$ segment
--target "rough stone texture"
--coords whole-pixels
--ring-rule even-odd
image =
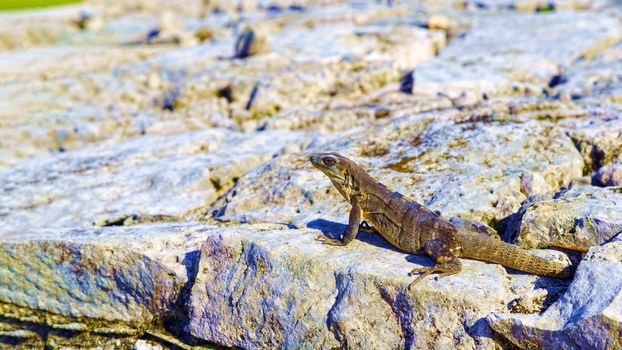
[[[0,211],[0,348],[189,348],[210,342],[245,348],[305,347],[494,349],[513,344],[519,347],[619,347],[619,272],[609,281],[603,280],[619,267],[619,246],[610,239],[620,230],[616,165],[621,162],[622,9],[612,0],[414,1],[410,2],[318,1],[87,0],[76,6],[0,15]],[[517,232],[520,245],[541,247],[554,240],[563,245],[597,245],[581,263],[573,284],[504,270],[501,266],[465,260],[463,273],[437,281],[431,278],[407,292],[410,268],[431,265],[430,258],[408,256],[389,247],[380,237],[363,234],[347,248],[325,247],[314,241],[316,234],[343,231],[349,207],[322,174],[310,168],[307,156],[318,150],[336,150],[353,158],[386,184],[448,216],[455,225],[474,225],[489,232]],[[236,37],[251,27],[271,44],[270,52],[234,59]],[[551,259],[567,260],[563,253],[549,250],[533,252]],[[412,79],[412,89],[399,89],[404,75]],[[208,227],[178,221],[208,220]]]
[[[599,247],[592,248],[580,265],[570,286],[557,302],[540,315],[512,315],[494,314],[486,318],[495,335],[521,348],[564,348],[619,349],[622,345],[622,241],[618,239]]]
[[[603,121],[599,120],[591,120],[586,123],[572,130],[569,134],[577,146],[584,158],[587,171],[597,171],[601,166],[609,165],[615,162],[622,162],[622,119],[618,118]]]
[[[616,163],[611,165],[603,167],[599,169],[594,177],[595,182],[600,185],[605,186],[622,186],[622,163]]]
[[[482,316],[494,311],[507,312],[507,303],[534,281],[521,278],[509,279],[501,266],[466,260],[462,274],[436,281],[430,278],[411,292],[406,288],[413,279],[407,273],[414,267],[429,264],[428,258],[415,256],[407,261],[407,255],[394,250],[376,235],[361,234],[361,238],[345,248],[328,247],[314,240],[318,232],[314,230],[284,230],[253,233],[240,229],[230,229],[210,236],[201,249],[201,258],[190,301],[191,335],[217,343],[256,348],[288,347],[295,348],[331,348],[345,346],[356,348],[451,348],[468,349],[493,347],[490,336],[481,326]]]
[[[232,186],[241,175],[277,154],[296,147],[302,140],[301,134],[286,132],[267,132],[252,137],[226,130],[215,129],[164,137],[145,137],[113,146],[93,147],[66,154],[59,154],[44,160],[35,160],[22,163],[11,170],[0,173],[0,218],[0,238],[6,232],[18,232],[32,228],[42,227],[122,225],[126,221],[130,222],[173,221],[183,219],[186,214],[216,200],[221,192]]]
[[[245,222],[266,221],[279,221],[302,225],[319,216],[341,215],[340,220],[345,220],[343,200],[323,176],[308,165],[296,169],[290,165],[304,162],[311,152],[328,150],[341,152],[359,162],[385,184],[447,215],[493,224],[502,220],[518,210],[526,195],[562,188],[582,173],[583,161],[569,138],[551,124],[529,122],[524,124],[435,122],[425,126],[431,120],[418,115],[392,120],[358,132],[343,135],[337,144],[335,139],[312,144],[305,153],[285,159],[277,159],[241,178],[235,187],[215,205],[215,216],[221,220]]]
[[[622,188],[618,187],[603,188],[590,186],[584,186],[564,191],[553,197],[542,196],[533,198],[525,203],[521,209],[512,219],[505,234],[506,239],[526,248],[545,247],[552,243],[560,243],[567,246],[586,249],[592,246],[603,244],[622,232]]]
[[[40,318],[51,325],[67,323],[65,316],[76,318],[88,318],[111,322],[122,322],[138,329],[172,313],[183,284],[192,276],[192,262],[201,243],[208,235],[208,227],[186,225],[163,225],[159,224],[124,228],[104,228],[46,229],[20,232],[3,238],[1,242],[0,267],[0,297],[5,317],[9,314],[12,306],[49,312],[52,316]],[[92,329],[103,326],[96,324],[85,326]],[[21,320],[28,316],[20,315]],[[58,315],[57,322],[53,315]]]

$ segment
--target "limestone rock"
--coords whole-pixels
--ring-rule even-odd
[[[579,149],[585,160],[586,170],[590,171],[594,171],[605,165],[609,165],[617,161],[622,161],[622,119],[617,118],[603,121],[598,119],[588,121],[586,125],[582,125],[570,131],[569,134]]]
[[[499,123],[477,124],[436,121],[432,124],[426,115],[416,115],[379,123],[369,129],[346,133],[323,142],[313,144],[303,153],[288,157],[276,159],[264,167],[256,169],[243,177],[231,191],[214,205],[215,215],[218,219],[242,222],[278,221],[304,225],[320,216],[329,219],[345,220],[347,203],[332,188],[329,181],[308,165],[307,156],[312,152],[335,151],[340,152],[358,162],[384,184],[444,214],[493,225],[518,210],[525,199],[525,175],[540,179],[540,187],[529,187],[529,193],[565,187],[572,179],[581,176],[583,165],[582,159],[570,140],[562,131],[548,124],[534,121],[520,125]],[[380,154],[370,153],[369,134],[386,144]]]
[[[253,233],[241,228],[233,228],[210,236],[202,247],[197,277],[190,298],[190,331],[193,336],[221,344],[246,348],[294,347],[332,348],[342,346],[361,348],[410,348],[451,347],[460,349],[495,348],[482,326],[482,317],[491,312],[502,312],[513,295],[510,290],[521,290],[521,279],[511,280],[502,277],[506,273],[498,266],[464,259],[464,272],[436,281],[431,278],[421,283],[414,292],[406,289],[413,277],[407,276],[410,269],[422,264],[427,265],[428,258],[416,257],[408,263],[404,254],[393,249],[380,237],[363,233],[347,247],[330,247],[315,241],[318,230],[271,230]]]
[[[125,324],[139,329],[171,315],[175,310],[175,304],[180,295],[181,289],[192,274],[191,270],[196,251],[208,235],[209,227],[186,225],[160,225],[125,228],[102,228],[46,229],[25,231],[3,236],[0,241],[0,300],[4,317],[24,311],[22,319],[37,317],[39,311],[50,313],[41,322],[58,329],[57,324],[67,323],[67,317],[93,319],[83,327],[92,331],[102,327],[115,328]],[[10,311],[13,306],[34,310],[31,315],[22,309]]]
[[[513,217],[505,234],[506,240],[514,240],[518,245],[527,248],[545,247],[553,243],[584,249],[605,243],[622,231],[622,189],[618,187],[603,188],[590,186],[581,186],[564,191],[554,197],[546,196],[535,197],[525,203],[518,213]]]
[[[487,320],[495,335],[520,348],[577,348],[614,349],[622,347],[622,243],[619,239],[602,246],[593,248],[579,266],[574,279],[568,289],[557,302],[540,315],[518,315],[496,314],[489,316]]]
[[[271,50],[271,46],[266,36],[258,33],[250,28],[248,28],[241,33],[238,38],[236,42],[234,53],[234,57],[239,58],[246,58],[250,56],[267,53]]]
[[[595,176],[595,182],[603,186],[622,186],[622,163],[618,163],[607,166],[601,167],[597,172]]]
[[[251,137],[225,130],[215,129],[166,137],[144,137],[111,147],[101,146],[62,154],[42,160],[38,159],[22,163],[9,171],[0,173],[0,216],[0,237],[7,232],[18,232],[34,228],[50,227],[120,225],[140,222],[169,221],[179,220],[194,210],[210,204],[248,170],[258,166],[283,150],[286,145],[292,147],[304,141],[302,134],[287,132],[265,132]]]

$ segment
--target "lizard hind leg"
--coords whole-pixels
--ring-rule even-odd
[[[435,266],[423,268],[416,268],[411,271],[410,275],[417,273],[424,273],[409,285],[409,289],[411,289],[417,284],[430,274],[439,272],[440,274],[437,278],[437,280],[444,277],[459,273],[462,268],[461,262],[455,254],[456,246],[454,243],[446,239],[436,239],[426,243],[424,247],[426,254],[434,258],[437,263]]]

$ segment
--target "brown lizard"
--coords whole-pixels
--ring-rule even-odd
[[[424,273],[410,284],[409,288],[430,274],[440,272],[439,278],[461,272],[461,263],[458,257],[463,257],[500,264],[513,269],[544,276],[559,278],[570,278],[573,273],[572,266],[538,257],[521,248],[512,245],[474,228],[459,228],[435,212],[397,192],[392,191],[371,176],[357,164],[347,158],[336,153],[317,153],[310,156],[310,163],[327,175],[335,187],[352,206],[349,216],[349,224],[340,239],[331,239],[321,235],[317,238],[326,244],[341,246],[348,244],[356,237],[360,224],[363,220],[368,223],[389,242],[402,251],[419,254],[425,253],[437,262],[435,266],[427,268],[414,268],[411,273]]]

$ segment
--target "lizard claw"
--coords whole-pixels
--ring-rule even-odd
[[[416,273],[424,273],[418,277],[412,282],[409,284],[408,289],[411,290],[417,284],[421,282],[424,278],[433,273],[437,271],[434,267],[430,268],[416,268],[412,270],[409,274],[410,277]]]
[[[321,242],[326,245],[341,246],[345,245],[346,244],[341,241],[336,239],[328,238],[321,234],[317,236],[315,240]]]

